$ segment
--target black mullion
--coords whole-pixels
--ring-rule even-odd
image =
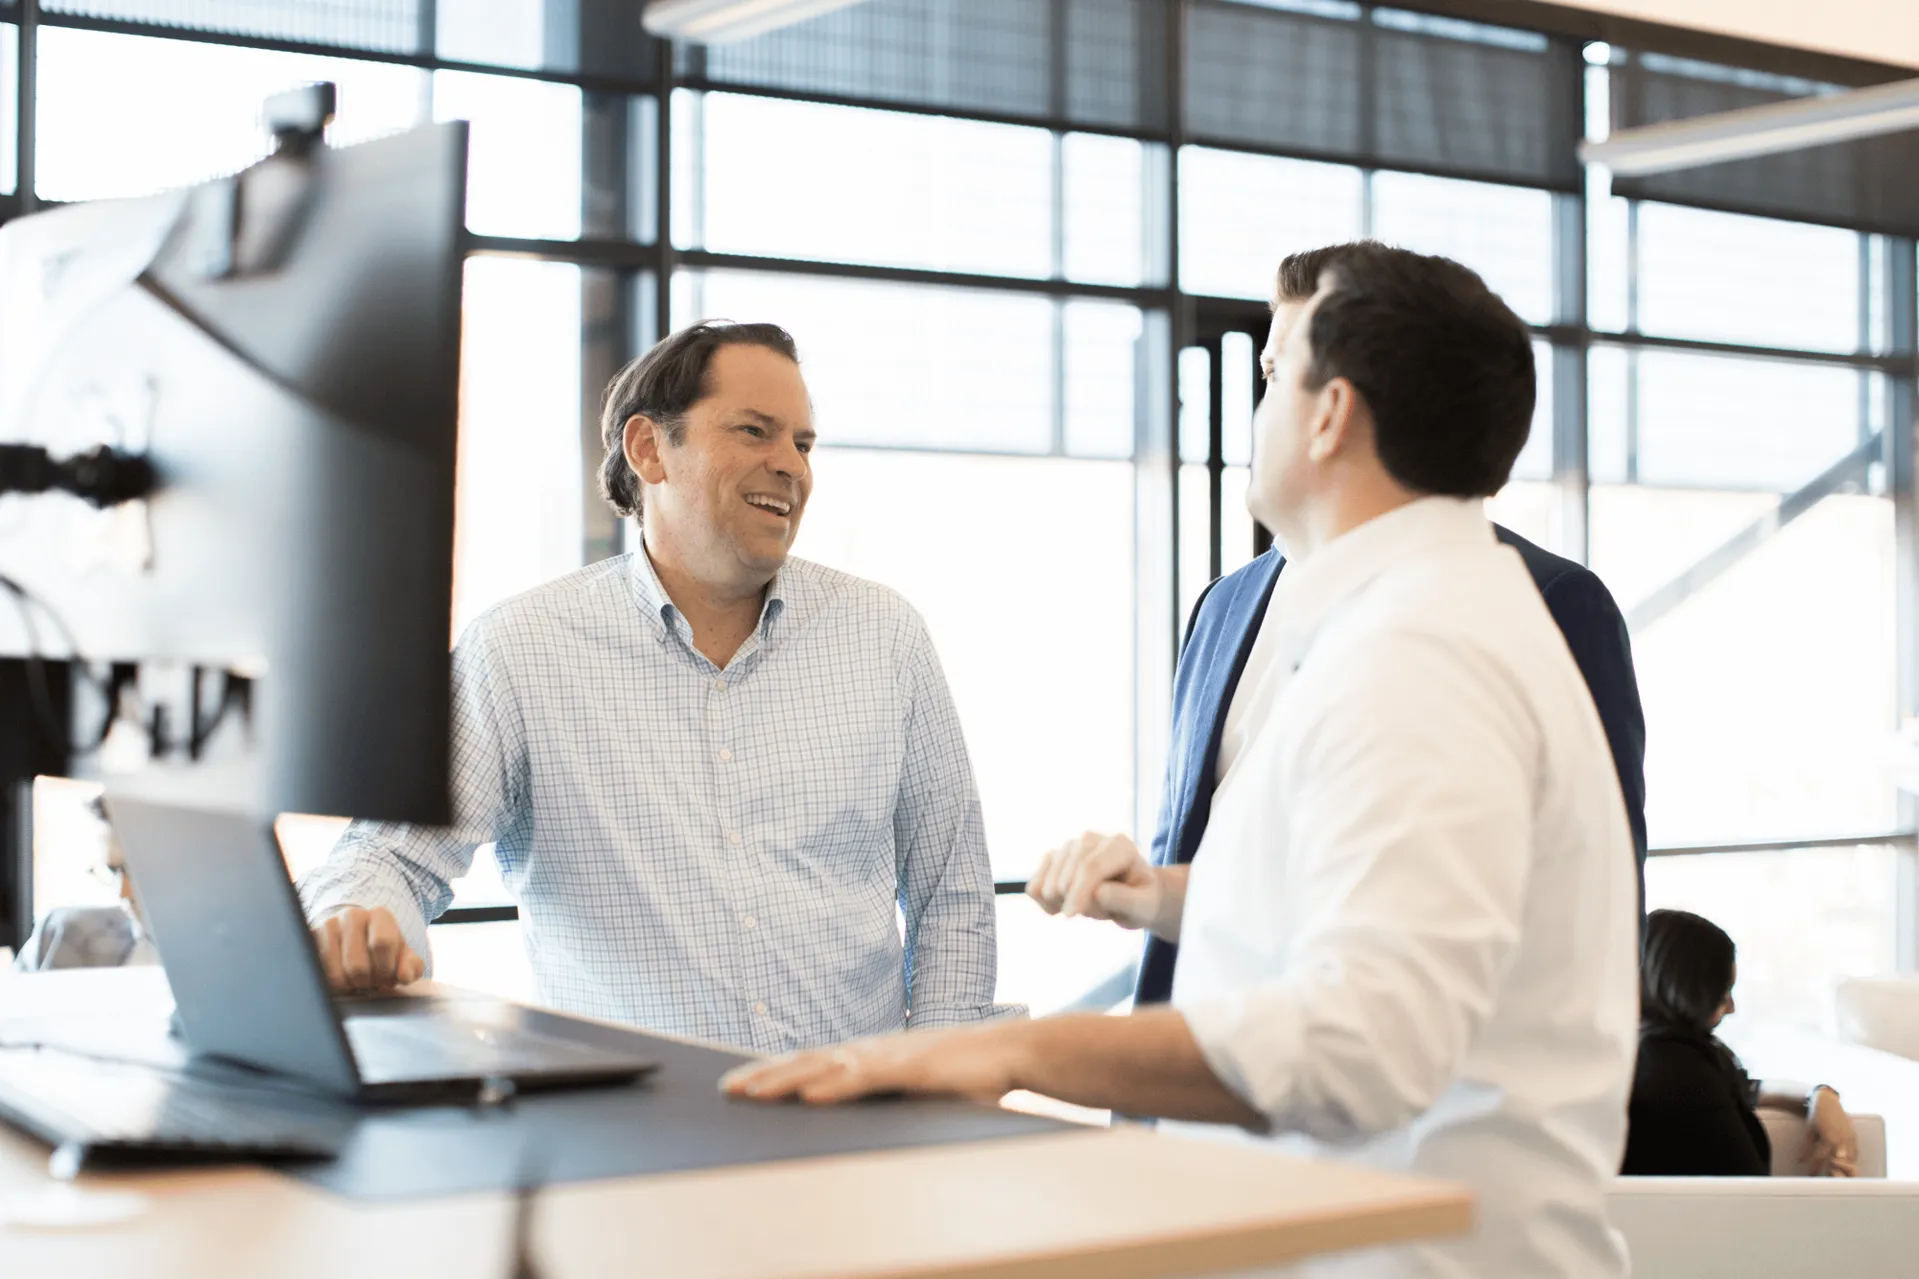
[[[1879,371],[1895,376],[1908,375],[1913,367],[1912,360],[1896,353],[1862,355],[1856,352],[1825,352],[1794,348],[1777,348],[1693,339],[1673,338],[1641,333],[1592,330],[1584,335],[1592,343],[1632,349],[1657,349],[1677,352],[1783,362],[1805,363]],[[1578,340],[1578,331],[1534,327],[1536,335],[1555,341]]]
[[[1903,719],[1919,709],[1919,476],[1915,476],[1914,435],[1919,423],[1919,379],[1913,373],[1888,379],[1882,389],[1886,414],[1885,488],[1892,501],[1894,520],[1895,586],[1896,718]],[[1885,286],[1886,318],[1885,343],[1890,352],[1914,360],[1919,354],[1919,253],[1912,238],[1888,238],[1880,267]],[[1898,859],[1896,941],[1901,967],[1919,966],[1919,861],[1910,849]],[[1901,793],[1898,803],[1900,825],[1910,828],[1919,818],[1919,802],[1909,793]]]
[[[1168,537],[1170,542],[1168,562],[1172,579],[1169,651],[1176,666],[1186,620],[1182,613],[1181,552],[1181,475],[1184,462],[1180,437],[1181,414],[1178,364],[1180,353],[1191,343],[1194,327],[1194,304],[1180,290],[1180,157],[1184,142],[1186,112],[1185,75],[1187,5],[1169,0],[1160,7],[1163,60],[1162,65],[1167,131],[1165,206],[1161,220],[1166,228],[1166,242],[1162,245],[1167,293],[1168,337],[1167,402],[1161,407],[1171,421],[1169,459],[1164,480],[1170,492]],[[1142,58],[1153,43],[1142,40]]]
[[[1050,221],[1049,278],[1057,282],[1066,280],[1066,233],[1064,129],[1050,129],[1049,217]],[[1066,456],[1067,341],[1064,299],[1055,296],[1051,310],[1052,367],[1050,385],[1052,454]],[[1048,89],[1049,113],[1055,121],[1066,117],[1067,81],[1067,16],[1065,0],[1047,0],[1049,25]]]
[[[1912,238],[1914,227],[1911,223],[1897,225],[1864,220],[1850,221],[1811,216],[1802,211],[1786,212],[1759,204],[1691,197],[1681,200],[1633,196],[1635,200],[1643,198],[1652,203],[1666,203],[1681,207],[1753,217],[1802,225],[1829,227],[1842,230],[1907,238]]]
[[[1365,169],[1368,190],[1367,217],[1370,222],[1370,182],[1373,159],[1377,152],[1377,35],[1372,6],[1368,5],[1361,9],[1357,22],[1358,49],[1356,85],[1360,162]]]
[[[1223,329],[1213,328],[1206,333],[1204,343],[1209,355],[1209,408],[1207,461],[1209,520],[1209,572],[1212,579],[1218,579],[1223,573],[1223,395],[1224,381],[1223,358]]]
[[[1829,849],[1847,849],[1866,846],[1911,845],[1915,838],[1915,832],[1909,828],[1895,831],[1857,835],[1760,842],[1658,847],[1648,849],[1648,856],[1662,857],[1673,856],[1740,855],[1773,852],[1805,852]]]
[[[1254,359],[1250,374],[1252,383],[1250,403],[1255,419],[1248,424],[1250,446],[1248,466],[1250,491],[1251,476],[1250,453],[1258,448],[1256,433],[1257,427],[1256,416],[1265,388],[1262,357],[1267,335],[1256,322],[1250,327],[1242,329],[1253,341]],[[1253,539],[1251,550],[1255,557],[1262,555],[1274,545],[1273,531],[1255,518],[1253,522]]]
[[[1554,113],[1549,128],[1581,182],[1578,194],[1552,196],[1556,319],[1576,329],[1576,342],[1554,342],[1547,350],[1553,373],[1553,394],[1549,420],[1552,434],[1550,480],[1559,492],[1561,552],[1583,564],[1590,562],[1590,544],[1589,295],[1588,284],[1590,213],[1586,174],[1575,156],[1585,133],[1588,77],[1581,44],[1557,38],[1548,45],[1548,69],[1560,82],[1551,99]]]
[[[40,16],[40,0],[19,0],[16,73],[16,126],[17,130],[15,187],[18,211],[23,214],[32,213],[38,207],[36,193],[37,177],[36,166],[37,38]]]
[[[686,249],[675,255],[684,267],[703,269],[727,269],[865,279],[877,281],[1036,294],[1066,298],[1121,301],[1140,307],[1166,307],[1174,301],[1169,289],[1112,286],[1039,278],[984,275],[914,268],[765,257]]]
[[[673,245],[672,210],[672,118],[674,91],[677,86],[674,50],[670,41],[659,41],[656,45],[655,79],[658,85],[654,153],[654,243],[649,258],[657,280],[654,297],[653,335],[662,340],[672,331],[671,286],[677,260]]]

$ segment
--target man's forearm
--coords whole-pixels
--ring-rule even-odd
[[[1012,1086],[1082,1106],[1153,1117],[1264,1129],[1265,1117],[1225,1087],[1207,1064],[1181,1013],[1164,1006],[1120,1017],[1090,1014],[1053,1017],[1003,1029],[1017,1044]]]

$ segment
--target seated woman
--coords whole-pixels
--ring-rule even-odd
[[[1685,911],[1654,910],[1647,917],[1642,940],[1642,1018],[1636,1071],[1631,1097],[1623,1175],[1767,1176],[1771,1169],[1771,1146],[1757,1108],[1790,1110],[1807,1115],[1814,1128],[1812,1166],[1816,1175],[1849,1176],[1856,1174],[1857,1138],[1850,1120],[1832,1088],[1754,1082],[1714,1031],[1735,1008],[1731,992],[1736,979],[1735,947],[1730,937],[1710,921]]]
[[[145,932],[132,882],[126,871],[120,841],[113,832],[102,803],[96,798],[89,803],[89,810],[103,828],[105,855],[100,868],[117,886],[119,901],[111,906],[66,906],[48,911],[13,961],[16,971],[30,972],[83,967],[111,967],[156,964],[159,957]]]

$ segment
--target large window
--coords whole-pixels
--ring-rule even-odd
[[[1599,348],[1592,358],[1591,560],[1628,613],[1648,723],[1648,820],[1658,843],[1690,844],[1806,838],[1890,830],[1898,817],[1884,763],[1888,735],[1897,722],[1892,503],[1876,490],[1877,470],[1863,459],[1849,475],[1832,473],[1875,445],[1861,416],[1859,375],[1847,367],[1646,350]],[[1816,501],[1782,520],[1784,498],[1818,484]]]
[[[1051,272],[1052,136],[1044,130],[716,93],[682,93],[675,104],[677,155],[674,228],[679,247],[764,256],[921,267],[986,274],[1043,277]]]
[[[712,272],[675,277],[675,324],[708,318],[778,322],[794,334],[825,442],[1031,453],[1049,453],[1054,441],[1054,303],[1042,296],[968,289],[929,289],[876,282],[737,272]]]
[[[337,82],[339,110],[329,138],[342,145],[398,131],[426,118],[428,77],[412,67],[52,26],[38,31],[35,158],[37,195],[43,200],[66,201],[142,195],[236,170],[264,155],[268,143],[258,120],[263,100],[299,83],[322,79]]]
[[[598,455],[583,456],[581,422],[581,267],[566,263],[484,256],[469,259],[465,277],[454,606],[454,634],[490,606],[580,565],[583,545],[584,473]]]
[[[19,94],[17,81],[18,69],[18,29],[10,24],[0,24],[0,194],[13,193],[17,183],[17,139],[18,127],[15,117]]]
[[[1267,301],[1272,297],[1275,269],[1287,253],[1359,237],[1363,227],[1363,174],[1353,167],[1186,146],[1179,155],[1180,285],[1186,293]]]
[[[1133,816],[1133,480],[1130,462],[1058,458],[1038,459],[822,448],[816,456],[816,486],[797,550],[801,554],[899,589],[927,620],[959,708],[979,783],[996,874],[1001,879],[1023,878],[1041,853],[1086,829],[1130,830]]]
[[[1884,239],[1854,231],[1613,196],[1597,182],[1587,219],[1588,311],[1593,328],[1619,336],[1592,347],[1588,360],[1588,491],[1585,496],[1591,562],[1627,612],[1647,724],[1647,818],[1653,846],[1710,848],[1711,852],[1653,859],[1647,869],[1648,904],[1697,910],[1725,926],[1740,946],[1740,1008],[1748,1018],[1822,1026],[1829,1022],[1831,982],[1840,975],[1889,971],[1897,958],[1898,842],[1826,847],[1831,841],[1896,832],[1903,814],[1887,768],[1892,730],[1902,720],[1897,576],[1899,535],[1885,463],[1893,393],[1876,360],[1889,349],[1888,297],[1913,291],[1889,269]],[[1588,87],[1603,98],[1629,59],[1616,51],[1590,68]]]
[[[1421,252],[1450,256],[1475,269],[1523,319],[1539,325],[1552,321],[1554,309],[1552,194],[1545,191],[1404,173],[1377,173],[1372,180],[1370,233],[1378,239]]]
[[[1135,139],[725,93],[679,92],[674,100],[673,237],[677,247],[737,255],[928,269],[988,276],[1066,279],[1118,286],[1140,285],[1155,274],[1153,250],[1145,231],[1153,149]]]
[[[1744,1024],[1783,1024],[1829,1032],[1834,1029],[1833,982],[1842,977],[1887,975],[1898,966],[1895,912],[1889,910],[1902,851],[1890,846],[1856,846],[1654,858],[1647,867],[1647,897],[1653,906],[1690,910],[1715,921],[1733,937],[1738,947],[1737,1018]]]
[[[1635,229],[1638,258],[1638,328],[1649,334],[1766,346],[1845,352],[1860,349],[1861,235],[1843,230],[1643,201],[1636,208]]]
[[[1831,975],[1892,965],[1896,853],[1827,843],[1896,831],[1909,817],[1883,768],[1884,745],[1919,681],[1919,620],[1898,615],[1900,565],[1919,557],[1895,518],[1899,432],[1906,428],[1919,270],[1895,223],[1845,213],[1880,186],[1835,168],[1755,193],[1739,166],[1647,190],[1580,169],[1575,147],[1677,95],[1818,90],[1672,59],[1340,0],[1075,0],[967,5],[875,0],[733,46],[660,48],[618,0],[342,1],[326,5],[218,0],[45,0],[38,29],[36,127],[26,138],[16,118],[18,29],[0,21],[0,207],[148,193],[237,169],[263,153],[260,100],[295,83],[325,77],[341,86],[334,142],[366,140],[432,120],[472,121],[456,574],[455,633],[488,606],[626,543],[595,494],[597,388],[666,328],[701,317],[778,321],[796,335],[821,430],[817,490],[798,552],[897,588],[924,614],[957,697],[980,783],[996,875],[1016,882],[1044,849],[1089,826],[1149,832],[1159,788],[1174,639],[1199,591],[1264,545],[1247,509],[1257,362],[1276,265],[1289,252],[1364,236],[1455,257],[1478,271],[1534,330],[1539,397],[1530,441],[1490,514],[1527,538],[1594,567],[1628,615],[1648,724],[1648,812],[1653,848],[1719,848],[1652,861],[1650,901],[1703,908],[1741,940],[1743,1007],[1807,1021]],[[1002,994],[1046,1009],[1116,1000],[1138,938],[1045,918],[1012,894],[1001,897]],[[514,921],[436,925],[442,976],[525,992]],[[494,908],[509,898],[484,855],[456,904]],[[283,829],[292,862],[320,855],[333,828],[310,821]],[[1185,23],[1181,74],[1165,65],[1175,23]]]
[[[572,85],[453,71],[428,72],[411,66],[50,26],[40,31],[36,109],[36,191],[42,200],[67,201],[142,195],[237,170],[263,155],[268,142],[258,122],[261,102],[304,81],[329,80],[338,84],[338,114],[328,138],[340,146],[396,132],[428,119],[466,119],[472,126],[467,222],[484,234],[563,239],[579,236],[581,212],[581,91]]]

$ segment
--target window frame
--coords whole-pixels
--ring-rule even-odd
[[[1139,792],[1148,797],[1166,726],[1152,699],[1167,697],[1181,631],[1180,456],[1174,437],[1179,408],[1175,362],[1185,348],[1216,343],[1223,324],[1251,324],[1246,303],[1189,294],[1179,282],[1179,150],[1188,142],[1247,154],[1350,163],[1361,168],[1369,214],[1373,174],[1430,170],[1358,166],[1356,157],[1293,153],[1188,137],[1185,126],[1185,5],[1143,5],[1162,47],[1165,109],[1150,125],[1126,129],[1068,118],[1063,108],[1047,119],[761,89],[683,74],[671,45],[649,41],[630,73],[617,76],[441,59],[427,30],[415,51],[375,50],[51,12],[38,0],[17,0],[0,13],[16,37],[15,193],[0,196],[0,219],[35,209],[36,33],[46,27],[70,27],[563,83],[583,91],[582,237],[576,241],[475,235],[471,252],[525,256],[593,268],[583,303],[581,429],[589,469],[597,451],[597,391],[622,363],[669,329],[671,280],[678,270],[742,270],[1042,294],[1058,301],[1117,301],[1139,308],[1146,322],[1136,400],[1140,537],[1156,542],[1140,567],[1141,665],[1158,667],[1140,682]],[[1058,259],[1045,279],[674,250],[672,228],[674,90],[700,90],[1041,127],[1058,139],[1071,132],[1139,140],[1161,157],[1143,216],[1150,238],[1142,286],[1101,285],[1067,280]],[[1919,314],[1915,240],[1886,237],[1877,258],[1861,252],[1862,294],[1879,298],[1885,330],[1851,351],[1785,349],[1647,334],[1637,324],[1637,201],[1627,201],[1626,323],[1616,330],[1593,326],[1587,308],[1591,192],[1541,184],[1552,193],[1554,309],[1550,320],[1530,326],[1552,356],[1551,454],[1561,550],[1575,560],[1588,559],[1588,353],[1597,343],[1635,353],[1667,350],[1820,363],[1878,376],[1885,402],[1859,411],[1901,425],[1919,413]],[[1884,489],[1895,505],[1900,711],[1919,714],[1919,496],[1910,431],[1885,432]],[[1635,23],[1617,28],[1645,45],[1832,79],[1835,60]],[[1576,149],[1595,70],[1580,55],[1584,32],[1575,24],[1545,31],[1569,102],[1559,143]],[[599,558],[623,547],[621,525],[592,496],[591,475],[583,476],[583,558]],[[1221,566],[1221,441],[1216,384],[1210,439],[1206,561],[1215,573]],[[1919,864],[1909,855],[1902,863],[1899,899],[1902,963],[1919,968]],[[1833,832],[1833,839],[1655,848],[1655,855],[1746,852],[1862,843],[1858,832]],[[1919,806],[1905,796],[1899,829],[1866,836],[1912,850]],[[442,922],[502,918],[510,906],[455,909]],[[1055,33],[1067,31],[1067,0],[1050,0]],[[1541,11],[1536,29],[1572,20]],[[1356,5],[1362,22],[1371,22],[1373,5]],[[1024,884],[1008,880],[997,890],[1018,893]]]

